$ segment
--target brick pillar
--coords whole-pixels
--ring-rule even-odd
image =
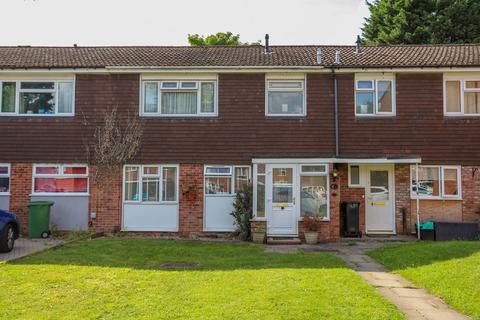
[[[111,233],[119,231],[121,226],[122,198],[122,169],[120,166],[113,170],[115,174],[107,178],[106,181],[102,182],[102,188],[97,184],[96,175],[97,167],[94,165],[89,165],[89,191],[90,195],[89,200],[89,224],[97,231],[101,231]],[[91,221],[91,212],[96,212],[96,220]]]
[[[365,233],[365,187],[355,187],[353,188],[348,186],[348,164],[340,164],[339,167],[339,174],[341,181],[340,190],[340,202],[360,202],[359,213],[359,228],[362,235]]]
[[[413,231],[408,227],[412,224],[411,220],[413,217],[411,213],[410,194],[410,164],[396,164],[394,173],[395,185],[395,196],[396,218],[396,230],[397,234],[409,233]],[[406,216],[406,226],[403,225],[403,217],[404,211]]]
[[[28,204],[31,199],[32,187],[32,164],[28,163],[12,163],[11,167],[10,188],[10,194],[9,207],[10,211],[18,215],[22,225],[23,233],[28,229]]]
[[[183,236],[190,236],[201,233],[203,230],[203,181],[203,164],[180,164],[180,170],[179,181],[180,185],[179,204],[179,233]]]
[[[473,222],[480,223],[480,167],[462,167],[461,171],[462,189],[462,221]]]

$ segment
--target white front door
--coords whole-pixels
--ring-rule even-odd
[[[373,234],[395,234],[395,209],[394,205],[395,197],[393,180],[394,182],[393,165],[373,165],[367,167],[367,183],[365,193],[366,191],[366,233]]]
[[[291,235],[293,236],[298,234],[298,212],[297,199],[298,195],[297,168],[295,165],[267,165],[267,231],[268,235],[288,236]]]

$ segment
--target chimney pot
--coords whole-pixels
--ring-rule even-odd
[[[357,35],[356,46],[356,53],[358,54],[362,53],[361,39],[359,35]]]
[[[269,34],[266,34],[265,37],[265,53],[272,53],[272,50],[269,44]]]

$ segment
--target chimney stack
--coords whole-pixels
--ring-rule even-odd
[[[359,35],[357,35],[356,46],[356,51],[354,51],[358,54],[362,53],[361,39]]]
[[[341,62],[341,52],[337,50],[335,53],[335,64],[340,64]]]
[[[317,64],[320,64],[318,65],[322,64],[322,55],[321,48],[317,48],[316,56]]]
[[[269,44],[269,34],[266,34],[265,37],[265,53],[268,54],[272,53],[272,50]]]

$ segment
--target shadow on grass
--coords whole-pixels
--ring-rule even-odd
[[[7,263],[9,265],[61,265],[90,266],[169,271],[204,271],[221,270],[286,268],[301,269],[347,268],[340,259],[329,253],[307,253],[301,252],[292,254],[270,253],[264,253],[264,246],[245,243],[205,243],[193,241],[181,241],[125,238],[103,238],[75,243],[48,250],[25,258]]]
[[[456,259],[466,258],[475,254],[480,253],[480,241],[445,241],[441,242],[425,241],[399,245],[388,246],[368,252],[369,256],[382,263],[391,270],[398,270],[432,264],[436,262],[441,262]]]

